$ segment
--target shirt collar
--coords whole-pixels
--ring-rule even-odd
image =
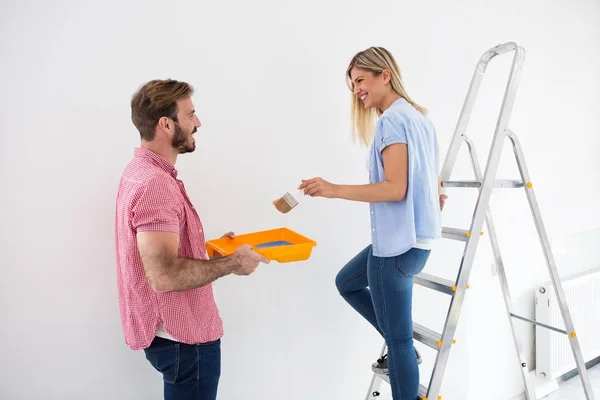
[[[399,98],[395,100],[392,104],[401,103],[407,103],[407,100],[405,98],[401,97],[399,97]]]
[[[172,164],[164,158],[156,153],[150,150],[139,147],[134,148],[134,156],[136,157],[143,158],[151,162],[155,165],[164,170],[170,174],[176,179],[178,172]]]

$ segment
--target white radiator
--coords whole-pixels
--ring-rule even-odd
[[[600,356],[600,270],[589,272],[564,279],[562,284],[566,299],[572,318],[585,362]],[[536,325],[535,329],[536,347],[536,375],[543,379],[556,379],[577,367],[573,355],[569,341],[568,336]],[[536,289],[535,302],[535,314],[536,321],[561,329],[565,329],[558,302],[551,283],[545,283]]]

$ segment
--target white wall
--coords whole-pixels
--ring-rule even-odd
[[[161,399],[161,381],[142,355],[125,347],[118,316],[113,247],[114,202],[119,175],[139,140],[129,118],[129,97],[144,80],[170,77],[191,82],[198,89],[194,101],[203,124],[195,153],[181,157],[177,166],[211,238],[232,229],[239,233],[286,225],[315,239],[319,244],[310,260],[299,264],[269,264],[250,277],[227,277],[216,284],[217,298],[225,323],[220,399],[362,399],[371,378],[369,367],[379,352],[382,340],[337,295],[333,278],[344,263],[369,242],[367,205],[319,199],[307,201],[287,216],[277,215],[269,202],[303,178],[318,175],[338,183],[365,183],[364,150],[353,145],[348,135],[349,95],[343,78],[346,65],[354,52],[374,44],[388,47],[398,59],[410,94],[429,109],[438,129],[442,151],[447,148],[476,60],[488,48],[504,41],[518,41],[528,52],[511,128],[520,136],[551,237],[600,228],[598,144],[600,97],[600,23],[598,1],[553,2],[519,0],[476,2],[341,1],[333,2],[312,1],[162,2],[81,2],[3,1],[0,6],[0,170],[1,188],[0,226],[2,339],[0,343],[0,397],[4,399]],[[482,247],[443,388],[444,399],[507,399],[520,393],[522,386],[495,279],[491,275],[489,248]],[[532,225],[515,230],[514,223],[530,219],[522,191],[497,194],[492,204],[515,291],[518,312],[532,316],[532,289],[543,277],[543,261]],[[493,65],[470,130],[484,163],[486,136],[490,135],[510,59]],[[414,320],[439,330],[447,300],[416,288]],[[443,242],[433,255],[426,271],[453,278],[460,258],[460,247]],[[475,197],[453,191],[444,218],[447,226],[466,226]],[[426,383],[433,353],[421,346],[425,360],[421,370]],[[532,355],[532,328],[522,327],[528,354]],[[567,274],[573,267],[564,261],[559,270]],[[517,172],[507,161],[502,172]],[[471,172],[461,163],[457,172]]]

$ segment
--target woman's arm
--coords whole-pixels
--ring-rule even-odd
[[[382,151],[383,165],[384,165],[385,181],[371,184],[359,185],[336,185],[328,182],[320,178],[314,178],[307,180],[303,180],[299,188],[304,190],[305,195],[316,197],[338,198],[342,199],[365,202],[385,202],[402,201],[406,195],[408,183],[408,156],[407,145],[403,143],[397,143],[388,146]]]

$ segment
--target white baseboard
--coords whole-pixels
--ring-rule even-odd
[[[530,380],[533,385],[536,397],[536,400],[539,400],[547,396],[555,391],[559,389],[558,380],[543,380],[537,377],[534,371],[530,371]],[[509,400],[528,400],[525,391],[519,395],[512,398]]]

